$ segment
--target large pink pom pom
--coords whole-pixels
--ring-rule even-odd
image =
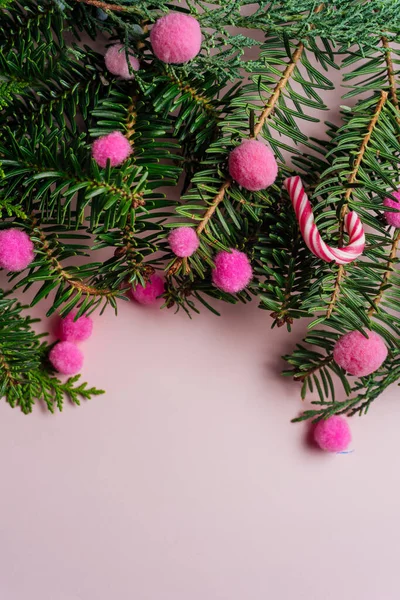
[[[396,228],[400,228],[400,191],[396,191],[391,194],[398,200],[393,200],[389,198],[384,199],[383,204],[387,207],[398,209],[399,212],[385,212],[385,218],[388,224]]]
[[[83,354],[77,346],[71,342],[67,341],[61,341],[56,344],[49,353],[49,359],[55,370],[62,374],[72,375],[77,373],[82,369],[84,359]]]
[[[230,153],[228,163],[230,175],[236,182],[244,188],[250,191],[258,191],[266,188],[274,183],[278,172],[278,166],[276,160],[272,151],[260,141],[254,140],[245,140]]]
[[[93,157],[100,167],[104,168],[107,164],[107,160],[110,159],[111,166],[117,166],[123,163],[131,153],[131,147],[126,137],[120,131],[116,131],[96,139],[92,146],[92,153]]]
[[[162,61],[166,63],[178,64],[186,62],[194,58],[200,52],[201,44],[201,30],[198,21],[192,16],[176,12],[172,12],[157,20],[152,29],[150,35],[150,40],[154,54]]]
[[[249,260],[246,254],[234,249],[230,252],[220,251],[214,259],[215,267],[212,273],[212,279],[214,284],[223,291],[230,293],[236,293],[244,289],[248,284],[252,277],[252,268]]]
[[[123,44],[116,44],[109,47],[105,55],[105,63],[108,70],[113,74],[127,80],[134,79],[135,75],[129,71],[128,63],[126,57],[126,53]],[[140,67],[139,61],[136,57],[129,54],[129,61],[133,71],[138,71]]]
[[[155,274],[151,276],[147,282],[145,288],[139,283],[134,290],[133,288],[131,293],[133,298],[139,303],[144,305],[148,305],[153,304],[157,301],[158,297],[164,293],[165,289],[164,280],[160,276]]]
[[[189,227],[181,227],[176,229],[172,230],[168,238],[171,249],[175,255],[182,258],[191,256],[199,247],[199,239],[194,229]]]
[[[370,374],[377,370],[386,359],[388,351],[383,339],[376,333],[371,331],[367,331],[368,338],[358,331],[352,331],[342,336],[336,343],[334,347],[333,356],[336,363],[351,375],[358,376],[365,376]]]
[[[349,426],[345,418],[338,416],[333,416],[327,419],[319,421],[314,430],[314,438],[319,447],[324,450],[330,452],[341,452],[347,449],[351,441],[351,434]]]
[[[58,331],[58,336],[62,341],[79,342],[87,340],[91,336],[93,327],[93,322],[91,318],[84,315],[75,320],[76,313],[75,311],[70,313],[64,318],[60,320]]]
[[[20,271],[26,268],[34,259],[34,246],[28,235],[23,231],[14,228],[0,231],[0,267],[9,271]]]

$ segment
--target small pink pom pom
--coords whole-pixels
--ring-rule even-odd
[[[177,64],[183,63],[192,59],[200,52],[202,35],[200,26],[197,20],[191,16],[176,12],[172,12],[157,20],[152,29],[150,35],[150,40],[154,54],[162,61],[166,63]]]
[[[347,449],[351,441],[351,434],[349,426],[345,418],[338,416],[333,416],[327,419],[319,421],[316,426],[314,432],[314,437],[315,441],[321,449],[330,452],[340,452]]]
[[[273,184],[277,176],[278,170],[278,166],[276,160],[272,151],[260,141],[254,140],[245,140],[231,152],[228,160],[229,172],[232,178],[240,185],[244,188],[250,191],[258,191],[264,189]]]
[[[110,159],[111,166],[117,166],[122,164],[128,157],[131,153],[131,147],[126,137],[120,131],[116,131],[101,137],[94,141],[92,148],[92,156],[100,167],[104,168],[107,164],[107,160]]]
[[[176,256],[181,257],[189,257],[198,249],[199,245],[199,239],[194,229],[189,227],[182,227],[172,230],[168,238],[171,249]]]
[[[77,373],[82,369],[84,359],[83,354],[79,348],[74,343],[67,341],[61,341],[56,344],[49,353],[49,359],[54,368],[61,374],[72,375]]]
[[[212,279],[215,286],[228,293],[236,293],[244,289],[248,284],[252,277],[252,268],[249,260],[246,254],[232,248],[231,252],[220,251],[214,259],[215,267],[212,273]]]
[[[139,303],[145,305],[149,305],[153,304],[157,301],[158,297],[164,293],[165,289],[164,280],[160,276],[155,274],[151,276],[147,282],[145,288],[140,284],[137,285],[135,289],[132,289],[131,296]]]
[[[23,231],[13,228],[0,231],[0,267],[9,271],[20,271],[26,268],[34,259],[34,246],[28,235]]]
[[[396,191],[391,194],[398,200],[393,200],[390,198],[386,198],[383,202],[384,206],[392,208],[398,209],[399,212],[385,212],[385,218],[388,224],[396,228],[400,228],[400,191]]]
[[[134,79],[135,75],[129,71],[129,67],[127,62],[125,49],[123,44],[116,44],[109,47],[105,55],[105,64],[107,68],[112,74],[120,77],[126,80],[130,80]],[[139,61],[136,57],[129,54],[129,61],[133,71],[138,71],[140,67]]]
[[[358,376],[365,376],[370,374],[377,370],[386,359],[388,351],[383,339],[376,333],[371,331],[367,331],[368,338],[358,331],[353,331],[341,336],[334,346],[333,357],[336,363],[351,375]]]
[[[93,327],[93,322],[91,318],[84,315],[75,320],[76,312],[72,312],[60,320],[58,331],[58,336],[62,341],[77,342],[85,341],[91,336]]]

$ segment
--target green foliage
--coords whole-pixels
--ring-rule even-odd
[[[31,413],[35,402],[42,402],[51,413],[56,409],[61,411],[66,398],[73,403],[79,405],[82,399],[89,399],[104,392],[95,388],[88,388],[86,383],[78,384],[80,375],[69,378],[66,382],[62,382],[54,376],[46,360],[49,348],[47,344],[41,340],[42,336],[35,333],[32,327],[36,320],[22,314],[23,307],[14,299],[1,293],[0,302],[0,397],[4,397],[11,407],[18,407],[26,414]]]
[[[397,89],[400,31],[400,0],[344,0],[322,3],[311,0],[262,1],[256,5],[248,0],[193,1],[173,8],[196,16],[202,27],[203,43],[200,55],[184,65],[164,65],[152,55],[147,28],[171,7],[167,0],[118,0],[100,3],[108,18],[99,19],[98,2],[91,0],[0,2],[0,209],[4,227],[13,223],[29,232],[36,249],[35,261],[21,274],[9,274],[15,288],[36,288],[33,305],[50,296],[49,314],[77,309],[82,314],[111,305],[115,310],[128,285],[144,284],[156,269],[166,270],[165,306],[193,313],[204,307],[216,313],[213,300],[248,302],[256,297],[260,307],[272,315],[272,326],[291,328],[294,319],[311,317],[308,335],[288,358],[288,374],[303,382],[302,395],[317,394],[313,408],[299,417],[316,419],[338,413],[364,413],[385,388],[400,377],[400,279],[397,256],[400,234],[384,224],[382,200],[399,185],[400,119]],[[304,243],[282,181],[292,173],[300,173],[312,201],[318,227],[327,242],[338,246],[343,240],[343,218],[346,210],[356,210],[368,228],[365,257],[343,268],[315,259]],[[278,180],[267,190],[251,194],[230,180],[226,164],[229,151],[247,137],[262,137],[272,148],[280,164]],[[381,369],[369,377],[352,380],[332,360],[332,347],[340,335],[352,329],[376,331],[385,338],[391,353]],[[246,252],[253,262],[254,278],[247,290],[235,295],[224,294],[210,283],[215,251],[234,247]],[[11,403],[30,411],[33,397],[44,399],[49,408],[60,403],[60,394],[85,396],[85,389],[72,379],[63,385],[45,371],[42,360],[37,357],[36,389],[24,370],[28,401],[14,396],[7,378],[2,392]],[[142,67],[131,82],[116,78],[105,70],[103,57],[91,48],[91,41],[107,35],[139,56]],[[132,155],[121,167],[100,169],[89,154],[94,138],[116,130],[123,132],[132,146]],[[190,225],[198,230],[200,249],[189,259],[179,260],[171,253],[166,239],[171,226]],[[332,73],[339,70],[346,88],[339,125],[324,123],[334,87]],[[180,186],[180,202],[170,200],[170,188]],[[36,352],[42,348],[32,331]],[[318,134],[306,135],[306,126]]]

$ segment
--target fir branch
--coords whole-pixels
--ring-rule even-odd
[[[394,234],[393,238],[390,252],[385,272],[384,272],[381,284],[380,285],[378,293],[372,301],[372,305],[368,311],[368,316],[370,317],[378,310],[378,306],[384,297],[384,293],[389,283],[390,277],[393,271],[393,267],[395,262],[400,241],[400,230]]]
[[[363,139],[355,161],[354,166],[348,178],[348,182],[349,186],[345,192],[344,203],[341,209],[339,218],[340,226],[340,247],[343,243],[344,231],[344,219],[348,211],[348,204],[353,191],[352,185],[356,182],[358,172],[362,163],[364,155],[373,132],[379,119],[381,112],[388,96],[388,92],[381,91],[379,100],[376,106],[374,113],[368,126],[367,131]],[[339,265],[333,292],[326,313],[326,319],[330,318],[338,300],[341,283],[345,275],[345,269],[344,265]]]
[[[387,72],[390,90],[390,96],[392,103],[398,113],[399,110],[399,102],[397,94],[397,86],[395,77],[396,73],[394,67],[391,55],[392,51],[388,41],[387,37],[383,36],[382,39],[382,45],[385,50],[385,59],[387,67]],[[400,126],[400,116],[397,114],[396,119]]]
[[[126,126],[126,136],[132,147],[134,145],[133,138],[135,134],[135,127],[137,120],[137,109],[136,111],[137,95],[132,95],[130,104],[127,109]]]
[[[266,121],[272,113],[279,98],[286,86],[293,73],[294,70],[303,53],[305,47],[303,42],[300,42],[292,56],[290,61],[278,82],[271,97],[263,110],[255,127],[250,137],[255,139],[259,135]]]
[[[83,293],[89,296],[102,297],[109,299],[119,295],[120,291],[106,288],[99,288],[88,285],[83,282],[73,278],[70,273],[65,270],[60,262],[54,254],[54,249],[50,245],[43,230],[39,226],[37,221],[34,217],[32,224],[32,232],[40,242],[39,248],[45,255],[52,268],[53,272],[62,280],[65,282],[75,290]]]
[[[99,8],[106,12],[108,10],[118,12],[135,12],[141,14],[135,7],[129,7],[117,4],[110,3],[104,2],[100,0],[75,0],[76,2],[81,3]]]
[[[313,367],[306,371],[300,375],[294,376],[293,380],[304,382],[307,378],[311,376],[329,364],[333,361],[333,356],[334,355],[330,354]]]
[[[303,53],[305,46],[303,42],[300,42],[297,46],[282,76],[278,82],[271,97],[262,112],[251,136],[250,137],[256,138],[261,132],[265,122],[271,114],[281,94],[292,76],[295,69]],[[317,14],[322,11],[324,7],[324,3],[322,3],[314,9],[314,13]]]

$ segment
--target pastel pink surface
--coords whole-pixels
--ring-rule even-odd
[[[104,168],[107,164],[107,160],[110,159],[110,163],[112,167],[121,165],[128,157],[131,153],[131,147],[126,137],[120,131],[116,131],[99,138],[95,140],[92,146],[92,153],[93,157],[100,167]]]
[[[114,44],[107,49],[105,56],[105,64],[108,70],[113,74],[127,80],[134,79],[135,75],[130,72],[126,57],[126,53],[123,44]],[[129,54],[129,60],[132,70],[136,71],[140,69],[140,63],[137,57]]]
[[[163,278],[156,274],[153,274],[150,278],[145,287],[140,284],[138,284],[134,290],[132,289],[131,295],[137,302],[144,305],[148,305],[155,304],[160,296],[164,293],[165,287]]]
[[[277,176],[278,170],[278,166],[273,152],[262,142],[255,140],[244,140],[241,144],[231,151],[228,162],[229,172],[232,178],[240,185],[246,189],[252,191],[258,191],[266,188],[273,184]]]
[[[323,450],[330,452],[338,452],[345,451],[348,447],[351,441],[351,433],[348,422],[344,417],[337,416],[333,416],[329,418],[318,422],[314,430],[314,438],[319,447]]]
[[[236,293],[244,289],[249,283],[252,277],[252,268],[249,260],[246,254],[235,249],[230,252],[220,251],[214,259],[215,267],[212,272],[212,279],[215,286],[228,293]]]
[[[384,215],[387,222],[390,225],[397,228],[400,228],[400,191],[396,191],[391,194],[398,200],[396,201],[389,198],[384,199],[384,206],[392,208],[398,209],[399,212],[385,212]]]
[[[351,375],[358,376],[365,376],[370,374],[377,370],[382,364],[386,358],[388,351],[384,341],[376,332],[368,331],[368,338],[358,331],[353,331],[342,336],[336,343],[334,347],[333,355],[335,362]]]
[[[91,336],[93,328],[93,322],[91,318],[84,315],[75,320],[76,311],[71,311],[65,318],[61,318],[58,327],[58,336],[62,341],[79,342],[85,341]]]
[[[296,321],[290,335],[283,328],[271,330],[268,312],[259,309],[256,302],[247,305],[215,303],[222,315],[219,319],[204,309],[191,320],[182,312],[132,309],[130,302],[120,302],[117,317],[108,309],[96,322],[96,333],[84,344],[85,360],[81,379],[106,390],[106,394],[76,407],[66,401],[62,414],[50,415],[38,405],[29,417],[1,402],[0,466],[3,492],[0,497],[1,544],[0,597],[11,600],[266,600],[398,600],[398,563],[400,470],[397,465],[400,414],[399,387],[391,386],[372,406],[367,416],[350,419],[355,451],[351,454],[329,455],[304,442],[307,424],[293,424],[289,421],[319,396],[315,393],[306,402],[300,402],[300,384],[279,375],[285,364],[281,359],[306,335],[306,323]],[[339,74],[334,71],[328,77],[336,80],[337,90],[330,92],[325,118],[336,123],[341,94]],[[45,320],[36,326],[46,332],[51,326],[44,316],[51,303],[44,301],[28,312]],[[300,122],[306,133],[320,138],[320,123]],[[19,295],[24,304],[30,302],[38,288]],[[1,273],[1,287],[7,288],[5,273]]]
[[[62,414],[50,415],[38,404],[29,417],[1,402],[0,466],[4,493],[0,497],[0,519],[2,528],[0,589],[3,600],[265,600],[398,600],[397,551],[400,528],[398,506],[400,471],[396,466],[400,412],[397,387],[389,388],[364,417],[349,420],[354,440],[352,454],[329,454],[304,444],[308,424],[293,424],[289,421],[310,403],[300,401],[300,384],[279,375],[285,365],[282,359],[306,333],[306,323],[296,322],[290,335],[283,328],[271,330],[268,312],[259,309],[256,302],[246,305],[215,304],[222,313],[221,319],[203,310],[191,320],[182,312],[145,310],[120,301],[117,318],[110,309],[95,320],[96,333],[83,346],[85,357],[81,380],[105,389],[107,393],[75,408],[66,400]],[[28,312],[43,319],[40,331],[52,328],[44,315],[50,304],[48,300]],[[26,303],[31,300],[38,287],[19,297]],[[332,564],[340,576],[332,578]]]
[[[67,341],[60,341],[51,350],[49,354],[49,359],[54,368],[61,374],[70,375],[76,374],[80,372],[82,368],[84,359],[83,354],[79,348],[74,343]]]
[[[174,254],[179,257],[189,257],[199,248],[199,239],[194,229],[190,227],[180,227],[172,230],[168,238],[169,244]]]
[[[150,35],[150,40],[154,54],[162,61],[166,63],[179,64],[186,62],[192,59],[200,52],[202,36],[200,26],[197,20],[191,16],[176,12],[171,12],[156,21],[151,30]]]
[[[15,228],[10,228],[0,231],[0,267],[8,271],[13,271],[17,272],[26,268],[34,259],[34,247],[33,243],[25,232]]]

